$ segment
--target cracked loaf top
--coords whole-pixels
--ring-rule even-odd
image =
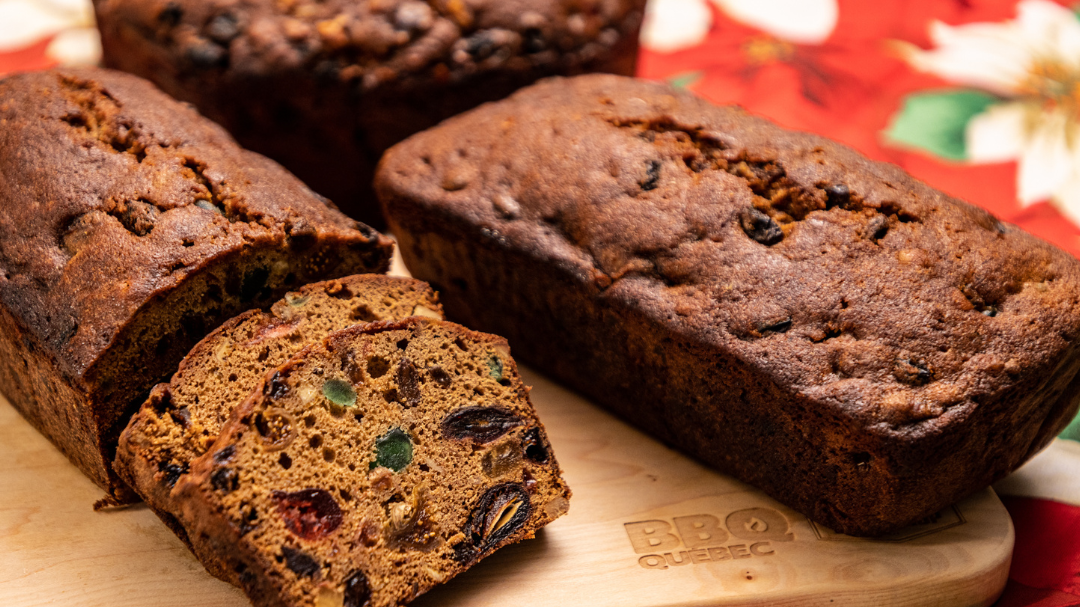
[[[478,226],[486,245],[525,253],[561,267],[599,297],[641,312],[675,332],[731,352],[777,384],[888,433],[922,420],[939,423],[968,416],[977,404],[1022,384],[1021,378],[1046,377],[1075,354],[1080,324],[1080,264],[1067,254],[973,207],[920,183],[895,166],[872,162],[850,149],[817,136],[787,131],[735,108],[722,108],[660,84],[604,75],[547,80],[509,98],[452,119],[393,148],[384,158],[376,184],[382,201],[415,200],[431,220]]]
[[[71,376],[80,376],[107,348],[137,309],[181,283],[187,276],[237,251],[278,246],[307,251],[314,242],[327,249],[304,268],[316,274],[331,270],[351,255],[383,267],[391,245],[367,226],[347,218],[274,162],[238,147],[222,129],[186,105],[176,102],[143,80],[117,72],[87,69],[20,74],[0,81],[0,290],[0,303],[16,313],[40,342],[61,355],[58,361]]]
[[[515,71],[560,64],[577,65],[601,56],[627,36],[636,34],[641,18],[644,0],[375,0],[359,2],[349,0],[95,0],[100,22],[110,29],[120,22],[135,27],[131,34],[154,39],[182,59],[181,65],[199,69],[226,68],[240,75],[257,75],[309,68],[325,80],[353,83],[359,93],[387,84],[413,80],[442,82],[466,79],[477,72],[498,69]]]

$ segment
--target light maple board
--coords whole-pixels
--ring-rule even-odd
[[[990,488],[946,510],[932,520],[883,541],[860,540],[832,533],[745,485],[711,471],[644,436],[576,396],[527,370],[522,371],[574,495],[569,513],[531,540],[506,548],[413,604],[419,606],[542,606],[637,607],[729,605],[912,605],[969,606],[990,605],[1005,585],[1013,542],[1012,524],[1005,509]],[[229,607],[249,604],[239,591],[209,576],[176,538],[144,507],[95,514],[90,505],[102,495],[0,396],[0,605],[7,607],[67,606],[90,607]]]

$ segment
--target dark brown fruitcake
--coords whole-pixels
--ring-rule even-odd
[[[226,322],[196,345],[183,361],[169,383],[157,385],[120,437],[114,469],[185,542],[189,539],[175,517],[176,509],[169,495],[179,478],[188,472],[192,461],[211,445],[233,409],[249,395],[268,370],[278,367],[307,345],[322,341],[330,333],[359,323],[402,319],[415,315],[443,318],[436,294],[424,283],[411,279],[378,275],[358,275],[307,285],[274,304],[269,314],[255,309]],[[215,575],[236,582],[230,571],[212,571]],[[201,547],[191,546],[197,553]]]
[[[633,74],[644,0],[293,0],[94,0],[106,65],[148,78],[174,97],[194,103],[204,114],[226,127],[243,145],[278,160],[317,191],[333,199],[345,212],[378,226],[382,218],[370,186],[375,166],[384,149],[412,134],[484,102],[498,99],[544,76],[599,71]]]
[[[874,162],[823,137],[787,131],[735,108],[721,108],[665,85],[611,76],[552,79],[446,122],[389,150],[375,183],[410,271],[438,289],[449,318],[507,337],[522,357],[648,431],[840,532],[880,535],[922,518],[1006,475],[1046,445],[1076,412],[1080,390],[1080,263],[1064,252],[910,177],[896,166]]]
[[[386,270],[393,243],[365,225],[349,219],[274,162],[241,148],[219,127],[135,76],[99,69],[64,69],[13,75],[0,81],[0,248],[0,389],[33,425],[54,442],[86,475],[116,495],[126,492],[110,468],[118,435],[153,385],[169,376],[194,343],[223,321],[249,308],[266,306],[301,284],[338,276]]]
[[[384,607],[403,604],[461,572],[500,547],[526,538],[567,511],[570,494],[504,339],[468,330],[452,323],[415,317],[403,321],[362,324],[330,335],[322,344],[308,347],[268,375],[248,400],[236,408],[211,450],[194,461],[191,473],[180,478],[174,492],[185,528],[212,552],[216,567],[233,572],[251,601],[259,606]]]

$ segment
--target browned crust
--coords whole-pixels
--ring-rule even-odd
[[[386,271],[393,243],[370,228],[350,220],[273,162],[238,147],[220,128],[136,77],[103,70],[72,69],[19,74],[0,81],[0,151],[0,187],[7,195],[0,212],[0,302],[23,340],[10,342],[12,350],[35,348],[39,374],[61,387],[32,394],[21,388],[29,379],[10,379],[1,387],[16,406],[98,484],[114,493],[123,490],[108,464],[126,418],[152,385],[167,376],[186,352],[206,331],[246,308],[263,305],[286,291],[288,279],[302,282],[365,271]],[[242,289],[247,273],[255,270],[277,282],[248,294]],[[261,267],[275,260],[283,264],[280,269]]]
[[[720,108],[661,85],[613,77],[589,76],[568,80],[550,80],[413,137],[387,153],[375,182],[411,272],[439,288],[450,318],[509,337],[524,358],[655,435],[837,530],[858,535],[881,535],[932,513],[1014,470],[1055,435],[1079,405],[1075,378],[1080,367],[1080,264],[1065,253],[903,174],[820,137],[790,132],[731,108]],[[753,205],[784,226],[781,242],[766,244],[748,238],[738,216]],[[832,184],[843,184],[851,194],[843,203],[827,198]],[[776,171],[768,182],[752,171]],[[450,176],[467,185],[447,189]],[[510,141],[526,143],[510,153]]]
[[[194,103],[202,112],[228,129],[243,145],[278,160],[316,190],[332,199],[350,214],[378,226],[382,218],[370,186],[377,158],[391,145],[450,116],[505,95],[544,76],[600,71],[631,75],[634,71],[644,0],[486,0],[481,2],[394,0],[375,4],[337,1],[282,4],[267,0],[236,2],[204,2],[188,0],[98,0],[95,5],[106,65],[148,78],[174,97]]]

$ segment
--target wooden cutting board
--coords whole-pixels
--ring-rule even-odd
[[[729,605],[915,605],[963,606],[990,605],[1005,585],[1013,544],[1013,529],[1008,514],[990,488],[895,536],[874,542],[835,534],[745,485],[714,472],[661,445],[576,396],[526,369],[522,371],[574,494],[569,514],[530,540],[505,549],[413,604],[419,606],[545,606],[636,607]],[[0,605],[7,607],[68,606],[77,607],[229,607],[249,604],[239,591],[209,576],[176,538],[143,506],[96,514],[90,507],[102,494],[0,397]]]

